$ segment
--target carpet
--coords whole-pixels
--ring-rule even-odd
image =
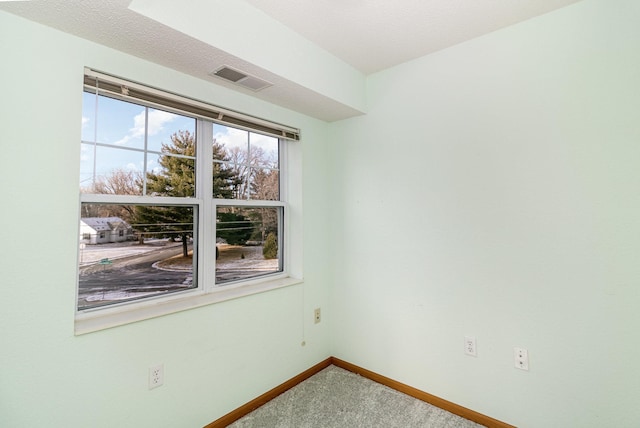
[[[330,366],[323,370],[230,425],[229,428],[394,428],[477,428],[482,426],[390,388],[348,371],[334,366]]]

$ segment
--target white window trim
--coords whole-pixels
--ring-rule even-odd
[[[241,283],[225,285],[208,292],[204,293],[196,289],[177,293],[155,299],[151,298],[139,302],[118,306],[85,311],[77,314],[75,320],[75,334],[80,335],[154,318],[209,305],[303,283],[303,279],[281,274],[277,275],[251,280],[246,280]]]
[[[280,201],[224,199],[214,199],[209,196],[213,191],[210,180],[202,178],[199,182],[208,184],[197,186],[196,195],[192,198],[185,198],[115,195],[81,194],[79,208],[82,202],[103,203],[118,203],[166,205],[190,205],[197,206],[200,213],[204,210],[215,210],[215,206],[268,206],[283,207],[286,218],[282,227],[282,243],[283,259],[282,272],[216,285],[213,269],[205,269],[205,265],[215,258],[215,224],[200,223],[198,233],[197,288],[145,299],[78,311],[77,300],[79,290],[77,279],[75,284],[76,290],[75,334],[79,335],[171,314],[281,288],[303,283],[302,277],[292,275],[292,271],[302,273],[302,223],[300,218],[302,201],[299,182],[294,186],[296,190],[292,192],[290,187],[294,182],[291,172],[295,170],[298,175],[295,180],[301,180],[301,168],[290,165],[288,152],[293,149],[301,150],[299,143],[290,141],[284,144],[280,142],[281,160],[280,172],[281,176]],[[212,148],[205,145],[204,149],[198,153],[197,161],[200,168],[213,157]],[[196,132],[200,134],[199,140],[206,141],[212,139],[211,126],[202,127],[199,120]],[[290,210],[289,205],[294,205],[298,209]],[[168,98],[174,94],[162,92]],[[118,78],[119,83],[128,82]],[[294,252],[301,253],[295,256],[291,256]],[[214,122],[209,117],[204,120]]]

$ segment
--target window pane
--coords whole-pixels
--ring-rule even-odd
[[[282,213],[282,207],[253,207],[249,208],[235,206],[233,207],[217,207],[216,215],[216,283],[220,284],[231,281],[250,278],[282,271],[280,240],[281,233],[280,228]]]
[[[244,180],[239,177],[236,169],[233,164],[231,164],[224,162],[213,162],[213,198],[232,199],[237,199],[241,191],[241,186]]]
[[[117,205],[83,203],[81,207],[78,310],[86,309],[187,290],[197,286],[193,276],[196,269],[197,234],[194,221],[196,206],[163,206]]]
[[[250,133],[250,146],[252,161],[253,159],[252,166],[267,167],[277,169],[279,168],[279,140],[276,138],[254,133]]]
[[[194,118],[179,115],[156,109],[149,108],[148,127],[148,135],[147,150],[159,152],[162,151],[162,145],[175,145],[174,141],[176,138],[184,140],[190,138],[195,141],[195,126],[196,122]],[[194,141],[191,141],[192,146]]]
[[[81,144],[80,186],[83,192],[125,195],[142,195],[142,185],[144,157],[144,153],[140,152],[109,147],[97,146],[90,144]]]
[[[185,197],[193,197],[195,193],[195,119],[193,118],[114,99],[85,92],[83,102],[82,134],[80,180],[81,191],[88,193],[108,193],[122,195],[155,195]],[[126,178],[129,182],[123,183]]]
[[[213,124],[213,133],[214,143],[222,146],[227,153],[236,152],[248,152],[249,132],[244,130],[239,129],[217,124]]]
[[[195,194],[195,159],[169,155],[169,154],[158,155],[149,153],[147,163],[148,167],[146,177],[146,194],[152,196],[193,197]]]
[[[279,200],[279,171],[268,169],[253,169],[250,177],[251,181],[251,199],[270,200]]]
[[[247,199],[248,180],[249,170],[248,164],[249,142],[249,132],[216,124],[213,124],[213,154],[214,170],[213,174],[214,182],[214,198],[235,199]]]
[[[97,96],[97,104],[95,94],[85,92],[83,100],[83,129],[82,140],[87,141],[93,141],[106,144],[112,144],[118,146],[142,149],[144,145],[145,117],[145,107],[140,105],[103,96]]]
[[[214,125],[213,157],[214,165],[214,198],[280,200],[279,183],[272,183],[279,180],[279,139],[220,125]]]

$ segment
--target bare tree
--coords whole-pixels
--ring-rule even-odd
[[[130,170],[119,168],[112,170],[110,175],[101,177],[96,180],[93,185],[93,193],[106,194],[129,195],[140,195],[142,192],[142,175],[140,171]]]
[[[251,194],[254,199],[269,200],[279,200],[279,173],[277,170],[267,169],[258,169],[253,172],[251,184]]]
[[[227,157],[229,168],[233,170],[235,174],[243,179],[235,189],[234,198],[239,199],[246,199],[250,196],[259,199],[278,199],[277,192],[277,181],[278,177],[277,168],[277,159],[271,159],[265,151],[260,147],[256,146],[252,146],[250,151],[239,147],[233,147],[228,150]],[[270,191],[265,190],[261,192],[262,187],[271,184]],[[271,185],[274,178],[276,181],[276,186]]]
[[[128,195],[140,195],[142,187],[142,174],[138,171],[122,169],[113,169],[109,175],[98,178],[91,187],[82,189],[83,192],[88,193]],[[83,217],[120,217],[129,223],[133,215],[133,206],[123,205],[89,204],[83,204],[81,215]]]

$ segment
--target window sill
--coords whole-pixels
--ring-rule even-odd
[[[157,301],[149,301],[93,311],[77,313],[75,320],[75,335],[80,335],[175,313],[251,295],[303,283],[302,279],[290,277],[274,278],[217,287],[209,292],[196,294],[189,292],[185,295]]]

